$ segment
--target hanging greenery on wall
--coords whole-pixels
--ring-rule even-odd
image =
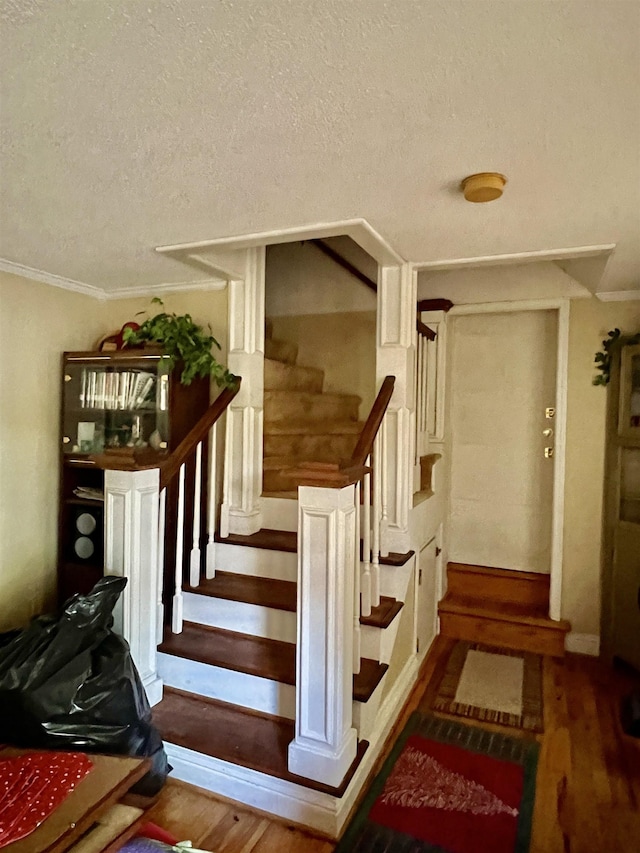
[[[630,344],[640,343],[640,332],[630,335],[622,335],[621,331],[618,327],[608,332],[608,337],[602,341],[602,345],[603,349],[595,354],[595,364],[600,373],[594,377],[593,384],[606,386],[610,380],[610,376],[613,353],[614,349]]]
[[[220,345],[216,339],[193,321],[189,314],[179,315],[163,311],[147,319],[137,328],[128,327],[123,329],[123,340],[125,345],[138,345],[146,343],[159,344],[169,357],[171,369],[180,361],[183,367],[179,382],[188,386],[195,377],[212,377],[220,387],[233,387],[237,378],[215,359],[211,349],[215,346],[220,350]],[[164,307],[161,299],[154,297],[151,301]]]

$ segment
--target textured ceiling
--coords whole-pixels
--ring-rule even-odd
[[[153,251],[156,246],[363,217],[407,260],[419,262],[617,243],[601,290],[640,288],[640,4],[634,0],[529,2],[525,0],[199,0],[1,0],[1,159],[0,256],[11,262],[109,290],[196,279],[199,273]],[[465,203],[457,188],[463,175],[484,170],[502,171],[510,178],[503,199],[483,206]]]

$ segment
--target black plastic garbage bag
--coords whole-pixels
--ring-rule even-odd
[[[126,641],[111,630],[113,609],[127,582],[126,578],[108,576],[101,579],[87,596],[76,595],[66,603],[60,615],[36,617],[25,630],[0,636],[0,742],[27,748],[67,750],[145,757],[151,759],[151,769],[132,790],[150,796],[160,790],[170,769],[159,733],[152,724],[150,707]]]

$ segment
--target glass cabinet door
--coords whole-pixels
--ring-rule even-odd
[[[166,448],[169,436],[169,386],[168,359],[156,357],[152,360],[134,360],[126,364],[110,362],[106,359],[70,359],[65,363],[62,436],[63,452],[67,454],[95,454],[111,448],[150,446],[157,450]]]
[[[640,344],[625,346],[622,351],[621,368],[619,419],[619,435],[625,442],[640,446]]]

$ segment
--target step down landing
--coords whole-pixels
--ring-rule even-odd
[[[548,618],[548,604],[549,576],[473,565],[450,563],[447,568],[448,591],[438,606],[441,634],[447,637],[557,657],[564,657],[565,639],[571,625],[565,620],[556,621]]]

